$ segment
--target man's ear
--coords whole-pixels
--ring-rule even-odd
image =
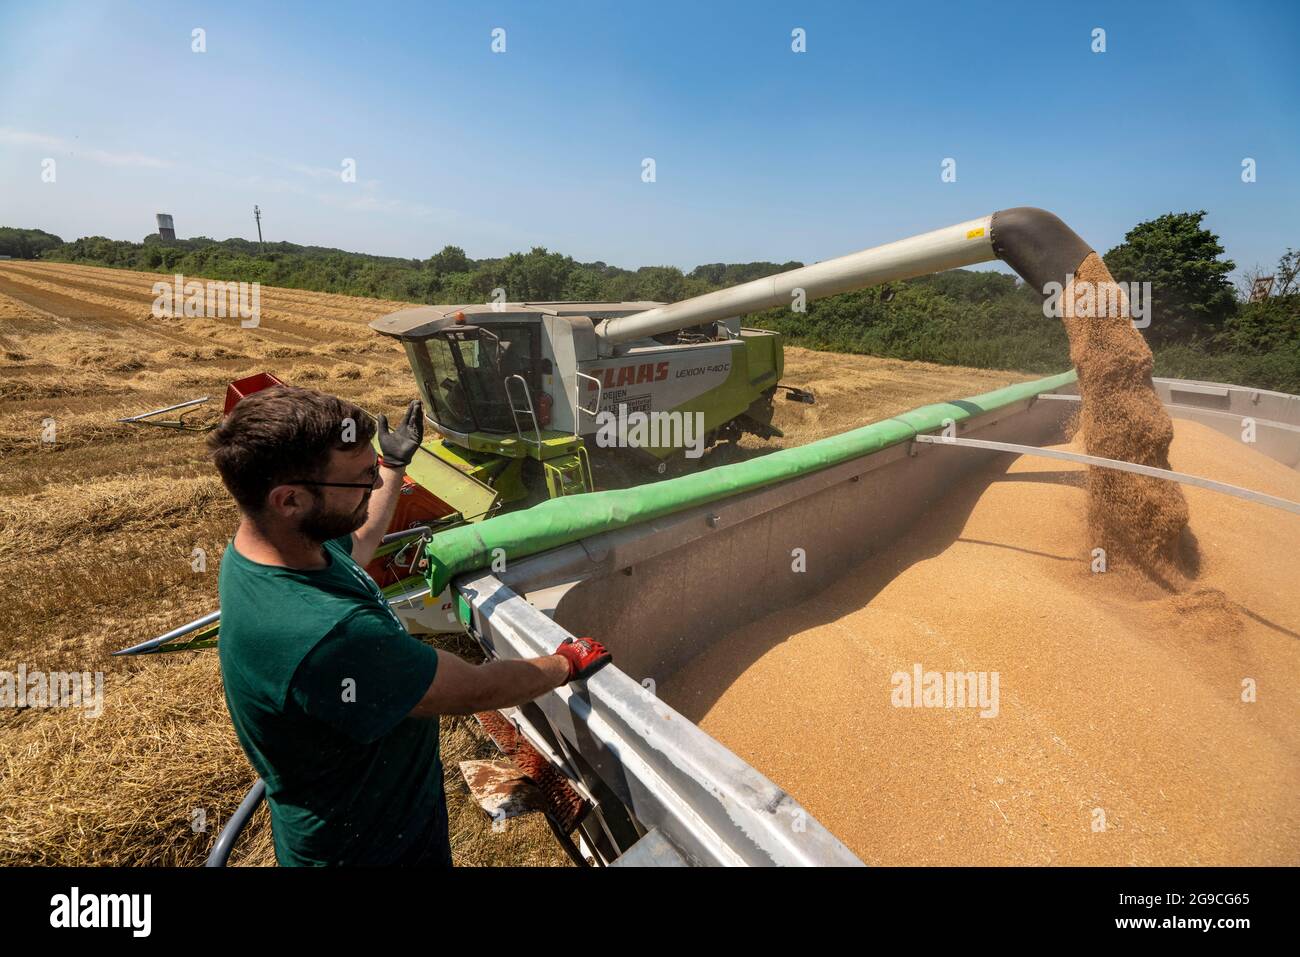
[[[269,492],[266,499],[266,508],[278,515],[288,517],[293,516],[310,507],[309,493],[304,487],[286,484],[274,486]]]

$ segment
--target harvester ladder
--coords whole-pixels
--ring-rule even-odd
[[[574,452],[555,458],[543,461],[550,498],[554,498],[594,491],[594,481],[588,453],[584,445],[579,444]]]
[[[505,386],[508,402],[517,434],[521,442],[535,447],[540,452],[543,445],[538,421],[527,382],[521,374],[513,374],[505,379]],[[521,414],[529,415],[535,435],[534,439],[527,438],[523,433],[518,419]],[[525,407],[521,409],[516,407],[515,400],[510,386],[517,379],[522,388]]]

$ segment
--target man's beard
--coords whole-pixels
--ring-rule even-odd
[[[366,494],[357,509],[349,513],[332,512],[326,511],[322,500],[318,498],[312,509],[300,522],[298,532],[314,543],[322,543],[349,534],[362,526],[366,522],[370,495]]]

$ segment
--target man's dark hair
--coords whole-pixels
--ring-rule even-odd
[[[275,485],[294,479],[315,479],[327,468],[332,451],[352,451],[370,442],[375,433],[375,421],[356,405],[331,395],[291,386],[273,386],[243,398],[208,438],[208,446],[224,484],[244,512],[255,515],[263,509],[267,494]]]

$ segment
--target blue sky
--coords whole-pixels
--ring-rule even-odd
[[[828,258],[1018,204],[1049,207],[1103,252],[1139,221],[1166,212],[1201,208],[1239,266],[1268,265],[1300,242],[1300,3],[1206,3],[539,3],[97,3],[0,1],[0,224],[43,228],[67,238],[97,234],[137,241],[152,230],[154,212],[173,212],[180,236],[255,237],[252,206],[262,206],[266,238],[423,259],[450,242],[477,259],[537,245],[622,266]],[[806,29],[807,53],[791,52],[791,30]],[[941,183],[941,161],[956,159],[957,182]],[[1106,53],[1090,51],[1094,27],[1106,29]],[[1257,182],[1240,181],[1245,156],[1257,162]],[[339,177],[344,158],[356,159],[357,183]],[[45,157],[57,161],[55,183],[40,182]],[[206,30],[206,53],[191,52],[193,29]],[[492,53],[492,29],[505,29],[506,52]],[[641,181],[645,157],[655,159],[657,182]]]

